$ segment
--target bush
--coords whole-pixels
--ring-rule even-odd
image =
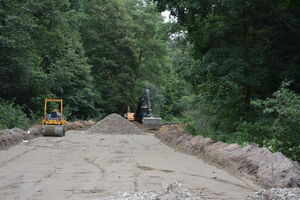
[[[185,131],[195,136],[198,135],[200,135],[199,131],[193,123],[188,123],[184,128]]]
[[[263,113],[267,116],[271,114],[274,115],[274,120],[272,124],[271,130],[274,135],[273,140],[269,141],[269,145],[276,151],[279,151],[286,155],[294,160],[300,161],[300,96],[287,88],[292,83],[290,82],[284,81],[277,92],[274,93],[272,98],[269,98],[265,100],[258,100],[251,103],[255,106],[262,109]]]
[[[253,123],[249,122],[242,122],[237,128],[237,132],[233,134],[234,137],[236,141],[240,144],[242,144],[246,142],[249,143],[253,143],[257,144],[261,147],[265,146],[269,143],[268,141],[272,140],[274,136],[273,132],[271,129],[271,125],[269,121],[263,120],[259,120]]]
[[[6,129],[6,128],[10,129],[16,127],[26,130],[27,129],[29,124],[29,120],[24,112],[23,112],[21,107],[12,103],[1,100],[0,101],[0,129]]]

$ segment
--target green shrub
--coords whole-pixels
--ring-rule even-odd
[[[6,128],[10,129],[16,127],[26,130],[27,129],[29,124],[29,120],[24,112],[23,112],[21,107],[12,103],[1,100],[0,101],[0,129],[6,129]]]
[[[257,144],[261,147],[265,146],[266,141],[268,141],[272,140],[274,136],[270,123],[265,120],[260,120],[252,123],[250,122],[242,122],[237,128],[237,132],[234,133],[233,136],[238,143],[241,144],[246,142],[249,143],[253,143]]]
[[[198,135],[200,135],[199,131],[193,123],[189,123],[184,127],[186,128],[184,128],[186,132],[191,134],[195,136]]]
[[[274,93],[272,98],[269,98],[265,100],[258,100],[251,103],[259,108],[261,108],[266,116],[271,114],[274,115],[274,120],[272,124],[271,130],[274,135],[273,140],[267,141],[266,144],[275,151],[279,151],[286,155],[294,160],[300,161],[300,96],[287,88],[292,83],[290,82],[284,81],[277,92]]]

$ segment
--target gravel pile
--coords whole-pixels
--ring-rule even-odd
[[[262,190],[258,192],[253,193],[247,196],[244,200],[300,200],[300,188],[289,188],[291,189],[283,188],[271,188],[273,189],[266,190]]]
[[[202,200],[202,198],[192,193],[186,188],[180,184],[176,182],[173,183],[169,184],[170,185],[166,188],[158,191],[151,191],[147,192],[129,193],[127,192],[123,193],[119,193],[118,195],[107,198],[103,200]]]
[[[102,120],[87,130],[86,133],[90,134],[94,133],[99,134],[122,135],[139,135],[144,133],[132,123],[125,119],[121,116],[117,114],[110,114]]]

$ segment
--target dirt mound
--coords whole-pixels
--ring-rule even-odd
[[[127,192],[118,194],[118,195],[108,198],[104,199],[107,200],[188,200],[202,200],[202,198],[192,193],[186,188],[180,184],[176,182],[170,184],[167,188],[156,191],[143,192],[133,193],[129,193]]]
[[[67,130],[86,130],[93,126],[94,124],[95,126],[95,122],[91,120],[87,120],[89,121],[80,121],[68,122],[66,126],[67,126]]]
[[[113,114],[109,115],[99,122],[86,131],[86,133],[90,133],[105,134],[117,135],[120,134],[124,135],[139,134],[143,134],[143,132],[139,129],[132,123],[125,119],[121,116],[117,114]]]
[[[289,189],[285,188],[284,189],[280,188],[271,188],[273,189],[266,190],[262,190],[258,192],[253,193],[247,196],[244,200],[299,200],[300,198],[300,188],[293,188]]]
[[[300,187],[300,167],[298,163],[287,158],[280,153],[273,153],[265,148],[260,148],[254,145],[243,147],[237,144],[228,144],[221,142],[215,142],[210,139],[199,136],[195,137],[184,132],[176,126],[170,125],[171,126],[166,126],[154,135],[163,142],[183,152],[201,157],[213,163],[226,168],[231,171],[240,173],[248,176],[268,187]]]
[[[33,138],[39,135],[41,135],[41,131],[37,128],[32,128],[27,131],[24,131],[18,128],[14,128],[12,129],[8,129],[0,130],[0,149],[2,148],[6,148],[19,143],[25,140],[28,140]]]

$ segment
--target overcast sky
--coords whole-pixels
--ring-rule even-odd
[[[176,18],[175,18],[172,16],[170,16],[170,11],[165,11],[161,13],[164,18],[164,22],[176,22]]]

